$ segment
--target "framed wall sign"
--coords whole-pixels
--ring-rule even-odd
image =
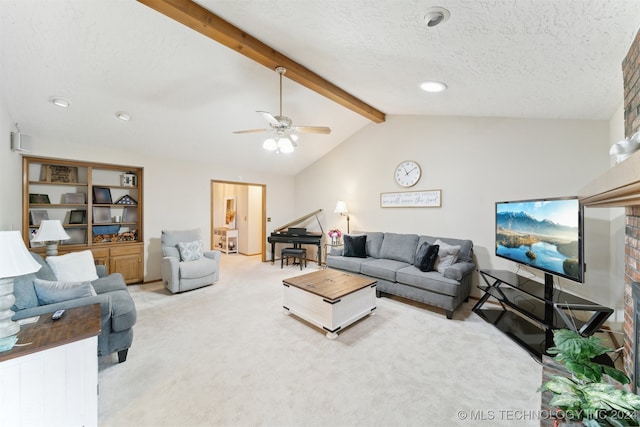
[[[110,189],[106,187],[93,187],[93,202],[96,204],[112,204],[112,199]]]
[[[393,207],[441,207],[441,196],[442,190],[426,190],[424,191],[390,192],[380,194],[380,207],[384,208]]]

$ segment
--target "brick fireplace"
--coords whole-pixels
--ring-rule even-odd
[[[616,165],[588,185],[580,191],[580,199],[585,206],[602,207],[625,207],[625,249],[624,336],[624,368],[627,375],[631,378],[634,385],[640,386],[640,380],[637,376],[639,369],[640,354],[636,354],[637,340],[640,335],[640,325],[635,319],[638,314],[633,296],[634,283],[640,283],[640,150],[626,160]],[[625,136],[629,137],[640,130],[640,30],[636,36],[622,64],[624,91],[624,108]],[[636,297],[640,296],[640,292],[636,289]]]

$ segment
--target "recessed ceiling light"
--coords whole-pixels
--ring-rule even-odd
[[[428,27],[434,27],[444,22],[449,19],[450,13],[447,9],[440,7],[433,7],[428,9],[424,17],[425,22]]]
[[[118,119],[125,121],[130,121],[131,119],[131,117],[129,113],[122,111],[120,111],[115,114]]]
[[[437,81],[424,81],[420,86],[423,91],[434,93],[441,92],[447,89],[447,85],[444,83]]]
[[[57,97],[51,97],[50,100],[50,102],[57,106],[62,108],[66,108],[70,106],[70,102],[67,100],[63,98]]]

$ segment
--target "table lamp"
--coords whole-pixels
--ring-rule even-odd
[[[41,266],[31,255],[24,244],[19,231],[0,231],[0,338],[8,337],[17,334],[20,328],[19,324],[12,320],[14,313],[11,309],[15,302],[15,298],[13,294],[15,277],[35,272],[39,270]]]
[[[58,254],[57,246],[60,240],[67,240],[71,237],[67,234],[59,220],[42,220],[35,236],[33,237],[32,242],[43,242],[47,245],[46,256],[54,256]]]
[[[347,222],[347,234],[349,234],[349,220],[350,220],[347,207],[345,202],[341,200],[339,200],[334,211],[334,213],[338,213],[343,216],[346,216]]]

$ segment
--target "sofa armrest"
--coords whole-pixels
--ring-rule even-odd
[[[221,251],[217,250],[213,250],[209,251],[204,251],[204,253],[203,253],[205,257],[215,260],[220,260],[221,256]]]
[[[101,319],[108,318],[111,314],[111,300],[107,294],[80,298],[60,302],[52,304],[38,306],[21,310],[15,313],[12,320],[17,320],[30,317],[50,314],[60,309],[68,309],[99,303],[101,307]]]
[[[475,269],[475,264],[468,262],[457,262],[450,266],[445,269],[443,275],[445,277],[454,280],[460,280]]]
[[[162,259],[161,271],[162,277],[165,287],[175,293],[179,291],[179,261],[176,257],[168,256]]]
[[[105,277],[101,277],[91,282],[97,294],[101,294],[113,291],[120,290],[127,290],[126,284],[123,277],[121,273],[116,272],[109,275]]]

